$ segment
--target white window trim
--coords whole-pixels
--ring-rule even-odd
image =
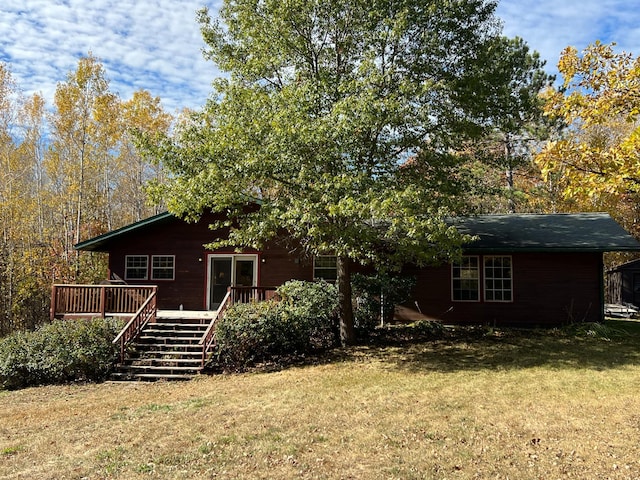
[[[484,301],[488,303],[514,303],[514,289],[513,266],[513,259],[511,255],[484,255],[482,261],[483,265],[482,272],[483,276],[482,281],[483,285],[483,289]],[[505,300],[487,299],[487,290],[492,290],[497,291],[494,289],[488,289],[486,283],[487,277],[486,270],[487,266],[486,264],[486,260],[492,258],[509,258],[510,262],[510,274],[511,274],[509,279],[511,284],[509,289],[511,296],[510,300]],[[508,290],[502,289],[503,293]],[[491,279],[495,280],[497,278],[493,277]],[[504,278],[500,278],[500,280],[504,280]]]
[[[336,265],[335,269],[336,273],[336,279],[337,277],[337,256],[335,255],[317,255],[313,257],[313,277],[314,281],[317,280],[321,280],[322,278],[323,277],[316,276],[316,269],[323,270],[334,270],[334,268],[332,267],[316,267],[316,259],[319,258],[335,258],[336,260]]]
[[[148,280],[149,274],[149,255],[125,255],[125,273],[124,271],[125,280]],[[131,278],[128,274],[129,270],[128,263],[128,259],[133,257],[140,258],[145,258],[146,262],[145,274],[144,278]]]
[[[151,280],[158,281],[175,281],[175,272],[176,264],[175,255],[151,255],[151,261],[149,265],[149,269],[151,273],[150,276]],[[172,274],[171,278],[158,278],[154,277],[154,271],[155,269],[153,265],[155,263],[153,262],[155,258],[173,258],[173,264],[171,270],[172,270]],[[159,269],[165,269],[164,268],[157,268]]]
[[[476,255],[464,255],[463,258],[475,258],[477,261],[477,270],[478,274],[477,283],[477,299],[469,299],[467,300],[455,299],[454,280],[455,280],[453,272],[455,264],[451,263],[451,301],[455,302],[466,303],[478,303],[482,301],[481,294],[481,284],[482,280],[481,273],[480,260],[480,256]]]

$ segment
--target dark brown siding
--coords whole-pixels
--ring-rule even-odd
[[[602,308],[601,294],[602,290],[601,253],[520,253],[511,255],[513,272],[513,302],[454,302],[451,298],[451,269],[450,265],[420,269],[413,267],[405,269],[407,274],[415,275],[417,280],[412,299],[402,311],[405,318],[427,317],[450,323],[528,326],[550,326],[563,324],[569,321],[600,321]],[[240,253],[231,250],[212,252],[203,245],[226,235],[225,231],[213,232],[207,227],[215,217],[210,217],[192,225],[172,218],[140,228],[120,237],[110,245],[109,267],[111,272],[125,278],[125,255],[156,255],[175,255],[175,280],[128,281],[130,283],[158,285],[159,308],[197,310],[206,308],[207,265],[208,255],[212,253]],[[313,262],[302,258],[278,242],[271,242],[260,252],[245,250],[241,253],[254,253],[258,255],[258,286],[278,286],[291,279],[313,280]]]
[[[109,264],[110,271],[125,279],[125,256],[130,255],[149,255],[149,262],[152,255],[175,255],[175,280],[128,281],[128,283],[158,285],[158,303],[160,309],[177,309],[182,305],[184,309],[200,310],[206,308],[207,255],[211,253],[240,253],[229,249],[212,252],[203,246],[225,235],[224,231],[213,232],[208,227],[214,216],[192,225],[175,219],[136,230],[110,247]],[[271,243],[260,253],[247,248],[241,253],[258,253],[258,286],[277,286],[291,279],[312,280],[313,269],[311,261],[304,261],[289,253],[288,249]]]
[[[416,276],[417,281],[412,300],[405,305],[410,309],[417,310],[416,303],[424,316],[453,324],[478,324],[520,326],[555,326],[574,321],[597,321],[601,319],[602,302],[601,297],[601,253],[521,253],[511,254],[513,273],[513,302],[455,302],[451,300],[451,265],[421,269],[409,268],[405,272]]]

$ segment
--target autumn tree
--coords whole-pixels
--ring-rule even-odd
[[[120,207],[121,218],[126,219],[130,223],[160,212],[164,207],[161,198],[155,204],[151,204],[145,189],[149,182],[161,185],[164,181],[164,170],[161,163],[148,161],[136,148],[137,138],[142,134],[149,136],[164,135],[168,134],[173,123],[173,117],[164,110],[159,97],[153,97],[147,90],[139,90],[134,93],[132,98],[121,103],[121,136],[116,160],[119,166],[119,184],[115,194],[114,199]]]
[[[160,99],[143,90],[134,93],[131,99],[124,101],[110,91],[105,69],[95,57],[89,55],[78,62],[77,69],[58,85],[52,112],[46,105],[39,93],[28,97],[22,94],[7,65],[0,63],[0,336],[17,329],[32,328],[47,320],[52,282],[103,279],[104,259],[96,255],[87,255],[79,261],[72,247],[78,240],[99,234],[156,213],[159,206],[145,203],[144,187],[151,180],[162,182],[164,171],[161,164],[145,161],[134,149],[135,132],[143,131],[152,136],[170,131],[174,119],[163,110]]]
[[[547,144],[536,159],[545,180],[552,180],[558,184],[567,203],[565,208],[604,209],[609,211],[626,226],[636,231],[640,213],[637,208],[640,198],[640,163],[638,157],[640,150],[640,58],[635,58],[629,53],[614,53],[614,44],[608,45],[596,42],[580,53],[572,46],[563,51],[558,66],[564,81],[559,88],[549,91],[546,98],[545,112],[549,117],[561,120],[567,127],[560,138]]]
[[[73,251],[73,245],[83,239],[113,229],[155,213],[153,206],[146,206],[144,186],[150,179],[162,178],[162,167],[145,160],[134,150],[132,132],[137,131],[168,133],[173,119],[163,110],[159,98],[154,98],[144,90],[135,92],[131,100],[123,101],[111,91],[104,67],[97,58],[90,54],[79,60],[76,70],[68,74],[66,81],[58,84],[55,95],[55,109],[50,117],[52,142],[45,162],[49,190],[56,203],[54,224],[60,227],[60,235],[55,242],[62,258],[67,258],[69,269],[61,275],[71,280],[81,274],[90,280],[103,273],[104,268],[96,256],[88,255],[83,265],[79,260],[78,253]]]
[[[42,231],[38,222],[40,211],[40,191],[38,185],[38,175],[41,165],[41,158],[34,149],[38,149],[41,137],[43,113],[41,96],[36,95],[25,99],[17,87],[7,66],[0,63],[0,298],[0,336],[15,329],[32,327],[41,321],[47,302],[42,286],[45,282],[47,292],[50,284],[45,278],[49,260],[42,254],[41,239]]]
[[[16,122],[16,108],[12,100],[16,92],[13,78],[6,65],[0,63],[0,234],[0,313],[1,317],[0,334],[5,332],[12,327],[14,323],[11,306],[13,302],[15,287],[14,278],[17,270],[15,266],[16,255],[19,244],[20,234],[17,230],[20,226],[21,202],[21,191],[22,171],[15,154],[17,147],[13,138],[12,127]]]
[[[95,57],[90,55],[79,60],[77,69],[67,75],[66,81],[59,83],[54,96],[55,109],[50,118],[52,143],[46,161],[47,172],[53,196],[57,199],[58,207],[54,223],[60,227],[60,255],[68,260],[71,268],[64,277],[75,278],[81,273],[77,253],[73,252],[73,244],[78,243],[82,236],[82,230],[99,221],[101,208],[104,204],[104,179],[109,176],[105,171],[104,156],[114,141],[111,134],[114,120],[114,102],[103,67]]]

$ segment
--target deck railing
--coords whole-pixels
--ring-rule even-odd
[[[144,302],[157,290],[156,286],[106,285],[54,285],[52,289],[50,316],[52,320],[57,317],[72,316],[95,316],[104,317],[110,314],[120,315],[127,314],[134,315]]]
[[[150,322],[155,322],[157,312],[156,295],[158,291],[154,288],[148,297],[135,313],[131,319],[112,342],[114,344],[120,343],[120,362],[123,362],[125,358],[125,350],[127,345],[139,335],[146,324]]]
[[[277,296],[276,289],[278,287],[267,286],[263,287],[259,286],[236,286],[228,288],[231,293],[231,303],[250,303],[252,302],[269,300]]]

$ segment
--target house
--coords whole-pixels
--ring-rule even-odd
[[[162,213],[152,217],[77,244],[75,248],[82,251],[105,252],[109,253],[108,268],[109,278],[122,279],[126,284],[157,285],[158,308],[168,310],[216,310],[230,286],[241,287],[278,286],[291,279],[310,280],[335,275],[335,266],[332,273],[323,269],[322,258],[310,261],[291,254],[287,246],[274,241],[269,243],[260,251],[252,249],[235,250],[231,248],[214,250],[208,249],[204,246],[217,238],[226,238],[227,230],[213,231],[208,226],[222,218],[219,214],[204,214],[198,223],[188,223],[168,213]]]
[[[410,320],[421,318],[437,319],[443,322],[523,326],[552,326],[574,321],[596,321],[604,318],[603,253],[613,251],[640,251],[640,244],[605,213],[583,213],[579,214],[532,214],[484,215],[454,220],[455,225],[462,231],[477,238],[466,246],[460,263],[429,267],[405,266],[403,274],[415,276],[416,282],[410,301],[396,311],[399,319]],[[276,241],[269,242],[262,250],[245,249],[238,251],[231,249],[209,250],[204,246],[216,238],[224,238],[225,231],[210,231],[209,224],[220,217],[213,214],[205,215],[198,223],[186,223],[166,212],[75,245],[78,250],[109,253],[109,278],[119,278],[128,284],[157,285],[157,303],[159,309],[216,310],[230,286],[253,288],[278,286],[290,279],[311,280],[319,278],[336,279],[335,258],[329,256],[307,259]]]
[[[573,322],[602,320],[604,316],[604,286],[603,253],[608,252],[623,252],[640,251],[640,244],[606,213],[581,213],[577,214],[532,214],[484,215],[456,220],[456,224],[460,231],[474,235],[477,239],[466,246],[460,263],[426,268],[406,267],[404,273],[414,275],[417,280],[412,300],[398,313],[406,319],[425,318],[437,319],[445,323],[551,327]]]

